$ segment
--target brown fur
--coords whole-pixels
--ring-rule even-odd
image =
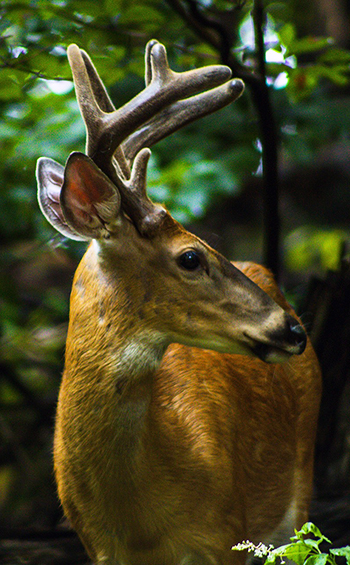
[[[132,375],[132,369],[117,382],[113,357],[124,340],[135,331],[135,324],[150,316],[148,300],[154,292],[154,281],[128,281],[115,292],[114,284],[98,270],[96,256],[90,247],[78,270],[72,292],[70,326],[67,345],[66,364],[58,407],[55,441],[55,466],[60,497],[65,511],[93,559],[98,563],[141,565],[178,565],[187,556],[190,562],[232,564],[245,558],[229,548],[245,538],[256,542],[269,538],[278,527],[290,506],[295,505],[294,520],[289,529],[300,526],[307,518],[312,482],[313,449],[320,390],[320,377],[317,361],[309,342],[302,356],[294,356],[282,365],[268,365],[258,359],[172,344],[167,349],[158,369],[149,368]],[[292,312],[267,270],[256,264],[235,264],[288,311]],[[119,336],[113,318],[118,311]],[[135,311],[135,303],[142,305],[144,311]]]

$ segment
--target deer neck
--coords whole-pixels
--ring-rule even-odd
[[[95,245],[92,243],[78,267],[74,280],[71,298],[71,309],[66,354],[66,367],[63,388],[66,382],[75,380],[76,385],[72,388],[77,396],[77,410],[84,410],[84,396],[94,399],[97,411],[101,409],[101,417],[124,433],[128,430],[133,434],[133,424],[138,428],[144,424],[150,403],[153,377],[159,366],[168,344],[159,333],[147,331],[141,323],[142,317],[141,307],[128,294],[128,285],[116,278],[112,281],[107,280],[104,274],[99,268]],[[127,427],[119,420],[128,419]]]

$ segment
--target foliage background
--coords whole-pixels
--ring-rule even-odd
[[[72,41],[88,51],[118,107],[143,88],[143,48],[153,36],[167,46],[171,67],[178,70],[220,62],[229,62],[248,85],[240,101],[168,138],[153,149],[148,183],[153,199],[165,202],[175,216],[226,254],[237,259],[264,261],[266,257],[266,208],[274,205],[273,196],[265,191],[266,151],[272,150],[279,183],[280,237],[276,244],[282,258],[281,281],[298,306],[305,297],[309,276],[337,268],[349,233],[350,203],[349,178],[350,131],[349,84],[349,8],[345,0],[335,0],[331,3],[320,0],[248,1],[205,0],[124,0],[27,0],[0,2],[0,199],[0,248],[1,268],[0,291],[0,528],[36,526],[51,527],[62,517],[56,499],[51,462],[51,445],[55,401],[62,369],[70,282],[83,248],[80,244],[68,242],[54,232],[42,216],[36,203],[35,164],[39,156],[48,156],[64,163],[71,150],[84,150],[84,127],[77,108],[65,49]],[[327,483],[333,490],[335,483],[348,493],[349,450],[344,449],[350,437],[349,429],[342,423],[341,456]],[[266,62],[258,44],[264,29]],[[264,7],[262,18],[255,11]]]

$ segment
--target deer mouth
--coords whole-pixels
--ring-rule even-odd
[[[269,342],[261,341],[251,336],[247,333],[243,334],[250,340],[250,349],[254,356],[255,356],[267,363],[282,363],[288,360],[293,355],[299,355],[303,353],[306,347],[307,341],[306,333],[302,327],[294,318],[290,318],[287,323],[287,327],[282,334],[271,335],[271,338]]]
[[[285,350],[277,347],[268,345],[260,342],[255,344],[251,349],[253,355],[257,357],[266,363],[272,364],[275,363],[281,363],[285,362],[291,358],[294,353]]]

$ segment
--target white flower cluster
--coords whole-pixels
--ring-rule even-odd
[[[261,558],[269,555],[274,548],[274,546],[270,544],[271,545],[267,546],[261,542],[257,545],[256,545],[251,542],[247,540],[240,543],[239,543],[231,548],[233,550],[237,550],[239,551],[246,550],[249,552],[254,552],[254,556],[257,557]]]

